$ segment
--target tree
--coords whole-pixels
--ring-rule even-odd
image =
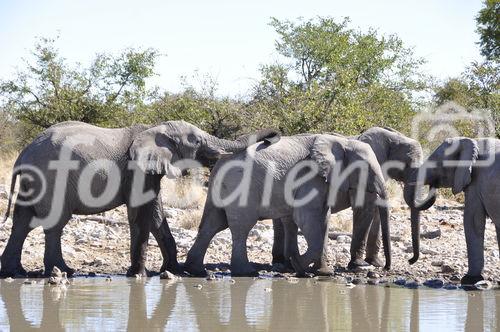
[[[150,92],[145,88],[145,80],[154,74],[154,67],[158,52],[152,49],[140,50],[128,49],[117,56],[98,54],[88,68],[82,68],[78,65],[70,67],[60,55],[56,48],[54,39],[40,38],[36,44],[30,61],[25,60],[25,68],[17,74],[13,80],[0,81],[0,95],[5,99],[4,106],[5,110],[27,125],[35,129],[35,133],[56,123],[69,120],[76,120],[99,125],[115,126],[127,120],[127,115],[144,104]]]
[[[237,100],[227,97],[219,97],[216,95],[218,87],[217,81],[210,75],[200,75],[197,71],[191,79],[191,83],[185,76],[182,83],[184,88],[181,93],[172,93],[166,92],[162,95],[153,101],[143,115],[142,122],[151,123],[156,123],[169,120],[184,120],[194,124],[200,128],[215,136],[225,138],[235,138],[237,134],[247,130],[243,120],[245,117],[246,111],[243,104]]]
[[[500,137],[500,64],[495,61],[485,61],[481,63],[477,62],[473,62],[459,77],[451,78],[442,84],[435,87],[435,91],[434,100],[437,105],[441,105],[449,101],[452,101],[465,108],[466,111],[472,111],[476,109],[486,110],[490,111],[495,125],[497,137]]]
[[[312,20],[293,22],[287,20],[283,21],[273,18],[270,24],[277,32],[276,50],[280,56],[281,61],[261,66],[262,77],[253,94],[250,104],[255,113],[259,114],[256,118],[261,124],[265,123],[277,126],[285,133],[292,134],[300,132],[331,131],[341,131],[347,134],[353,134],[374,125],[387,125],[402,129],[406,127],[415,104],[414,92],[427,88],[426,79],[419,71],[423,59],[414,57],[411,49],[404,46],[401,40],[396,36],[381,36],[373,29],[363,32],[349,28],[349,20],[346,19],[339,23],[328,17],[321,17]]]
[[[480,37],[481,54],[489,60],[500,59],[500,2],[497,0],[484,0],[484,6],[480,11],[476,18],[477,26],[477,32],[479,33]]]

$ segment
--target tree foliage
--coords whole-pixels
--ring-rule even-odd
[[[479,33],[480,37],[481,54],[489,60],[500,60],[500,2],[497,0],[484,0],[484,6],[480,11],[476,18],[477,26],[477,32]]]
[[[271,123],[287,134],[317,131],[340,131],[346,133],[356,133],[373,125],[387,125],[401,129],[407,125],[405,121],[413,111],[414,102],[413,93],[426,88],[426,78],[418,73],[424,59],[416,58],[410,48],[405,47],[397,36],[381,36],[375,30],[359,31],[350,28],[348,19],[338,22],[331,18],[319,18],[311,20],[294,22],[287,20],[283,21],[273,18],[270,24],[277,32],[276,50],[283,61],[262,66],[261,71],[262,79],[256,87],[250,104],[258,115],[255,119],[261,123]]]
[[[145,80],[154,74],[154,67],[158,52],[152,49],[142,50],[127,49],[123,53],[116,56],[105,54],[98,54],[87,69],[78,65],[74,66],[69,66],[64,58],[60,56],[53,39],[42,38],[36,43],[31,60],[25,60],[25,68],[17,73],[14,79],[0,82],[0,94],[6,100],[4,107],[6,111],[25,123],[39,129],[46,128],[61,121],[76,120],[94,124],[113,126],[119,125],[126,116],[127,112],[141,106],[147,99],[149,92],[146,88]]]

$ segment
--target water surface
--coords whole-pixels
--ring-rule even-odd
[[[334,283],[303,279],[294,284],[284,280],[237,278],[235,283],[228,279],[213,281],[187,278],[176,282],[161,280],[157,277],[141,280],[117,278],[108,283],[102,278],[76,278],[67,287],[49,286],[42,283],[24,284],[22,280],[0,281],[0,329],[27,330],[33,328],[40,328],[52,331],[65,330],[130,330],[147,329],[176,331],[263,330],[288,331],[292,330],[329,331],[454,331],[458,330],[479,331],[500,331],[500,291],[475,291],[471,292],[424,289],[410,290],[401,288],[374,286],[357,286],[351,289]]]

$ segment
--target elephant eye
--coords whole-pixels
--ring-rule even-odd
[[[189,143],[194,145],[196,146],[200,145],[201,140],[195,135],[193,134],[189,134],[187,138]]]

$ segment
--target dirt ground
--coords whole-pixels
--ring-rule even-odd
[[[463,205],[454,201],[439,199],[432,208],[422,213],[421,234],[421,253],[419,261],[413,265],[409,265],[407,261],[411,256],[411,244],[409,211],[402,201],[400,191],[392,189],[391,230],[393,261],[392,270],[388,272],[373,268],[371,275],[381,279],[397,277],[422,282],[427,279],[438,278],[447,282],[456,282],[466,273],[467,265],[466,246],[462,223]],[[63,255],[68,264],[82,274],[93,272],[99,274],[124,274],[129,264],[129,231],[125,209],[122,207],[97,216],[75,216],[64,229],[63,242]],[[165,205],[164,209],[177,244],[179,262],[183,262],[196,236],[198,223],[201,218],[206,189],[200,186],[191,190],[172,188],[173,181],[164,182]],[[344,271],[349,259],[350,236],[352,215],[350,208],[331,217],[329,228],[329,262],[339,276],[350,278],[365,278],[368,271],[355,273]],[[273,233],[271,220],[266,220],[258,223],[251,232],[248,241],[249,258],[253,263],[270,264]],[[42,228],[37,228],[31,232],[24,246],[22,258],[23,265],[28,271],[43,270],[44,238]],[[500,279],[499,253],[494,226],[488,219],[486,227],[485,242],[485,267],[483,276],[496,284]],[[229,263],[231,250],[231,234],[226,229],[214,238],[205,258],[205,263],[216,264]],[[148,261],[147,266],[152,271],[158,271],[163,261],[155,239],[151,235],[149,243]],[[0,223],[0,250],[3,250],[9,237],[12,222],[10,218],[4,223]],[[0,186],[0,213],[4,213],[7,200],[6,186]],[[302,252],[307,246],[301,236],[299,241]]]

